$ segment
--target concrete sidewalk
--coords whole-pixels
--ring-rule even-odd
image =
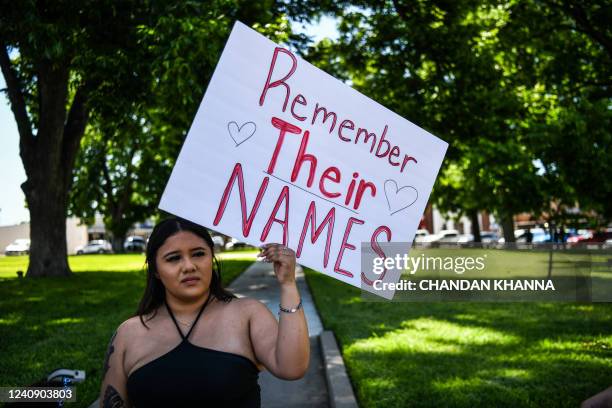
[[[304,277],[302,269],[299,265],[296,269],[296,280],[301,297],[309,331],[311,348],[310,363],[309,369],[304,378],[294,381],[285,381],[272,376],[269,372],[265,371],[260,374],[261,399],[262,407],[270,408],[293,407],[304,408],[308,407],[318,408],[329,407],[328,393],[324,367],[318,337],[322,331],[322,325]],[[280,290],[274,273],[272,264],[263,262],[255,262],[229,286],[230,290],[238,295],[258,299],[268,307],[277,318]]]

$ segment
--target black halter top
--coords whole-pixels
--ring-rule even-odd
[[[259,370],[251,360],[241,355],[206,348],[193,345],[188,339],[203,311],[211,299],[210,295],[199,312],[187,335],[183,334],[171,310],[166,303],[168,311],[182,339],[179,345],[164,355],[138,368],[129,375],[127,381],[127,391],[133,406],[140,408],[145,407],[234,407],[245,408],[260,407],[260,391],[258,383]]]

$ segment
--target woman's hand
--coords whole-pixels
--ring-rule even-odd
[[[295,285],[295,279],[296,257],[293,250],[285,246],[274,243],[261,245],[261,253],[257,256],[263,257],[265,262],[274,262],[274,271],[281,286],[288,285]]]

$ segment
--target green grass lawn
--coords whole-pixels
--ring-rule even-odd
[[[363,302],[359,289],[348,286],[317,272],[307,271],[306,276],[325,327],[335,332],[361,407],[577,407],[581,401],[612,384],[612,304],[528,303],[411,303]]]
[[[126,254],[104,255],[93,254],[93,255],[68,256],[69,265],[73,272],[103,271],[114,272],[123,272],[141,270],[144,268],[145,262],[144,254]],[[6,256],[0,258],[0,279],[5,278],[13,278],[17,277],[16,272],[20,270],[26,273],[28,264],[28,256]],[[220,260],[255,260],[256,254],[260,251],[254,250],[245,250],[241,251],[224,252],[216,254]]]
[[[17,279],[15,273],[17,267],[25,271],[28,257],[0,257],[0,281],[0,386],[24,386],[35,382],[56,368],[69,368],[86,370],[87,380],[78,386],[76,407],[86,407],[98,396],[104,357],[108,342],[116,327],[124,320],[133,315],[144,289],[145,273],[143,269],[144,259],[143,255],[93,255],[89,256],[70,257],[69,262],[75,274],[69,278]],[[222,279],[226,285],[242,272],[254,259],[256,251],[222,254]]]

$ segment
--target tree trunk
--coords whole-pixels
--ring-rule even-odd
[[[516,242],[514,232],[514,225],[513,216],[511,215],[505,215],[505,213],[502,217],[502,226],[505,243],[512,243]]]
[[[59,187],[49,179],[49,183],[39,183],[29,190],[27,182],[22,185],[27,201],[30,213],[30,235],[31,243],[28,268],[26,277],[72,276],[67,260],[66,221],[67,200]]]
[[[20,154],[28,180],[22,184],[30,212],[30,232],[31,244],[27,277],[70,276],[71,272],[67,260],[66,225],[67,204],[76,154],[88,119],[87,98],[84,86],[80,86],[75,93],[68,111],[67,104],[70,75],[68,59],[52,61],[42,58],[37,60],[34,68],[37,76],[37,123],[33,124],[28,114],[22,85],[8,54],[6,45],[0,40],[0,67],[5,78],[11,107],[18,125],[20,136]],[[33,133],[34,127],[38,132]]]
[[[553,263],[553,252],[556,246],[555,234],[556,228],[556,227],[554,223],[551,218],[549,221],[549,233],[551,240],[550,244],[548,242],[549,247],[548,268],[547,279],[550,279],[552,275]]]
[[[471,231],[474,238],[474,242],[479,243],[482,241],[481,238],[479,222],[478,215],[478,211],[476,210],[472,210],[469,215],[471,222]]]
[[[113,252],[118,253],[124,253],[125,251],[123,245],[128,232],[132,224],[127,223],[123,211],[127,203],[123,202],[119,205],[114,201],[112,199],[112,195],[106,198],[110,201],[108,205],[110,207],[112,215],[110,218],[105,217],[105,229],[110,232],[112,237],[112,244]]]
[[[123,253],[124,251],[123,242],[124,244],[125,240],[126,233],[124,233],[120,235],[114,232],[112,232],[112,248],[114,253]]]

